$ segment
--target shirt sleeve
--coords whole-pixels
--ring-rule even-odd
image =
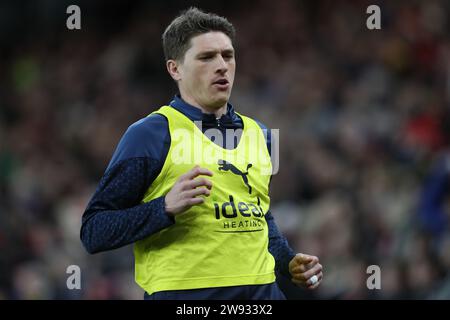
[[[275,259],[275,269],[283,275],[289,278],[291,278],[289,271],[289,263],[295,255],[294,251],[290,247],[287,240],[281,233],[278,229],[273,216],[270,211],[264,216],[268,225],[269,241],[269,251]]]
[[[124,246],[149,236],[173,224],[174,220],[165,213],[164,195],[147,203],[140,203],[148,188],[158,175],[164,162],[170,143],[170,137],[167,125],[167,121],[162,115],[152,115],[130,126],[122,138],[98,186],[83,215],[80,236],[82,242],[88,252],[93,253],[109,250]]]
[[[265,216],[268,225],[269,243],[269,251],[274,257],[276,265],[275,266],[278,272],[290,279],[291,277],[289,270],[289,263],[295,255],[294,251],[292,249],[289,245],[287,240],[282,234],[279,230],[276,224],[275,220],[269,209],[269,211]],[[272,141],[271,131],[265,125],[258,121],[256,121],[262,130],[265,137],[268,150],[269,154],[273,160],[277,161],[277,153],[272,154],[272,149],[274,141]]]

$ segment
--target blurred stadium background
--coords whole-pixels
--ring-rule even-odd
[[[133,259],[131,246],[114,251],[90,256],[83,250],[79,237],[81,216],[121,136],[130,124],[170,101],[177,90],[165,70],[160,38],[165,27],[178,12],[191,4],[227,17],[237,28],[237,75],[231,101],[238,111],[252,116],[273,128],[280,128],[281,158],[279,172],[271,182],[272,210],[280,227],[296,251],[318,255],[323,263],[325,277],[321,288],[313,293],[291,287],[286,279],[280,278],[280,283],[290,298],[330,299],[450,299],[450,135],[450,2],[443,0],[419,1],[193,1],[60,1],[40,0],[36,1],[1,1],[0,6],[0,299],[142,299],[142,292],[133,281]],[[378,3],[382,12],[382,30],[369,31],[366,27],[366,7]],[[82,30],[66,30],[66,9],[71,3],[81,6]],[[73,264],[81,266],[82,290],[67,290],[66,267]],[[366,269],[371,263],[381,267],[381,290],[368,290]]]

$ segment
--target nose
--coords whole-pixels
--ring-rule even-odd
[[[216,70],[217,73],[221,73],[222,74],[228,71],[228,66],[226,62],[221,55],[218,55],[218,60]]]

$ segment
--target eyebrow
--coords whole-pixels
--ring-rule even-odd
[[[195,56],[198,57],[204,55],[210,55],[218,53],[225,54],[234,54],[234,49],[226,49],[221,51],[217,50],[209,50],[200,52]]]

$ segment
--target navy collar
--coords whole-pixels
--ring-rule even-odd
[[[208,127],[216,127],[219,123],[221,127],[235,129],[242,128],[242,121],[240,117],[235,113],[233,106],[229,103],[227,103],[227,112],[218,119],[217,120],[214,114],[209,114],[203,113],[201,109],[197,107],[191,105],[184,101],[178,93],[170,103],[170,107],[171,106],[186,116],[193,121],[202,121],[202,125]]]

